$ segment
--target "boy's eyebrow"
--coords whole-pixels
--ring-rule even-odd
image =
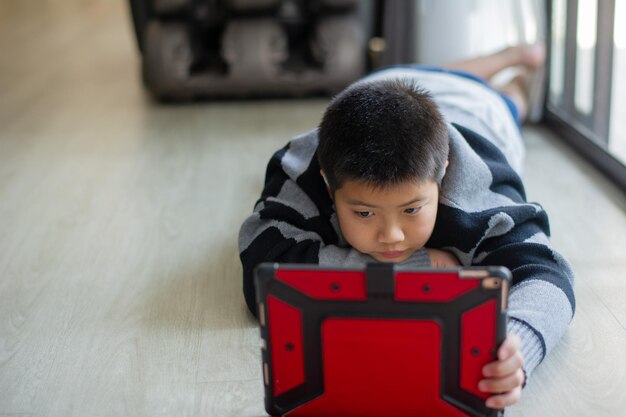
[[[351,199],[346,202],[350,205],[355,205],[367,207],[372,208],[379,208],[378,206],[367,203],[359,200],[355,200]],[[429,198],[426,196],[420,196],[411,200],[399,205],[398,207],[402,207],[410,205],[419,202],[427,200]]]

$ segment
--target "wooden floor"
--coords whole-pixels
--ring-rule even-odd
[[[236,242],[238,229],[260,192],[267,157],[290,137],[317,125],[325,100],[222,102],[175,106],[157,106],[145,95],[138,77],[139,64],[125,0],[3,0],[0,9],[0,416],[117,417],[164,416],[259,417],[264,415],[258,331],[244,306]],[[543,417],[626,417],[626,199],[545,130],[536,127],[525,131],[528,142],[527,182],[529,199],[541,202],[551,215],[554,245],[570,259],[577,272],[578,311],[569,332],[533,376],[521,403],[509,410],[508,416]]]

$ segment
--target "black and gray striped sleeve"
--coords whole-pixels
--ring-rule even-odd
[[[562,337],[573,317],[575,309],[574,282],[574,272],[564,257],[554,250],[549,240],[550,231],[548,217],[545,211],[539,204],[527,202],[524,187],[519,177],[508,164],[503,154],[489,141],[472,131],[456,126],[451,135],[450,165],[443,184],[435,232],[427,244],[453,252],[464,265],[501,265],[510,269],[514,278],[509,300],[509,331],[518,335],[522,341],[522,349],[528,375],[539,364]]]

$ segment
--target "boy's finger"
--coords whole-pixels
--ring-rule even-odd
[[[511,356],[520,349],[521,345],[521,341],[519,337],[513,333],[509,333],[500,347],[497,354],[499,360],[503,360]]]
[[[519,369],[512,374],[506,376],[502,378],[496,378],[484,379],[480,381],[478,386],[479,390],[484,392],[495,393],[501,393],[510,391],[518,387],[521,387],[524,381],[525,377],[523,371]]]
[[[493,377],[503,377],[515,373],[519,369],[523,368],[524,364],[524,360],[520,352],[516,352],[515,354],[511,356],[504,360],[500,360],[492,362],[484,366],[482,370],[483,375],[488,378]]]
[[[516,403],[520,400],[522,392],[521,386],[513,390],[506,393],[489,397],[486,402],[486,406],[493,409],[501,409],[512,405]]]

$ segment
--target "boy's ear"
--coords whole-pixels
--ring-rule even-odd
[[[323,170],[320,170],[320,174],[322,177],[326,186],[327,191],[331,199],[332,200],[333,200],[333,196],[327,179],[325,175]]]
[[[441,178],[439,182],[441,182],[446,175],[448,166],[449,166],[449,160],[446,160],[444,165],[442,178]],[[439,185],[441,185],[440,183]]]

